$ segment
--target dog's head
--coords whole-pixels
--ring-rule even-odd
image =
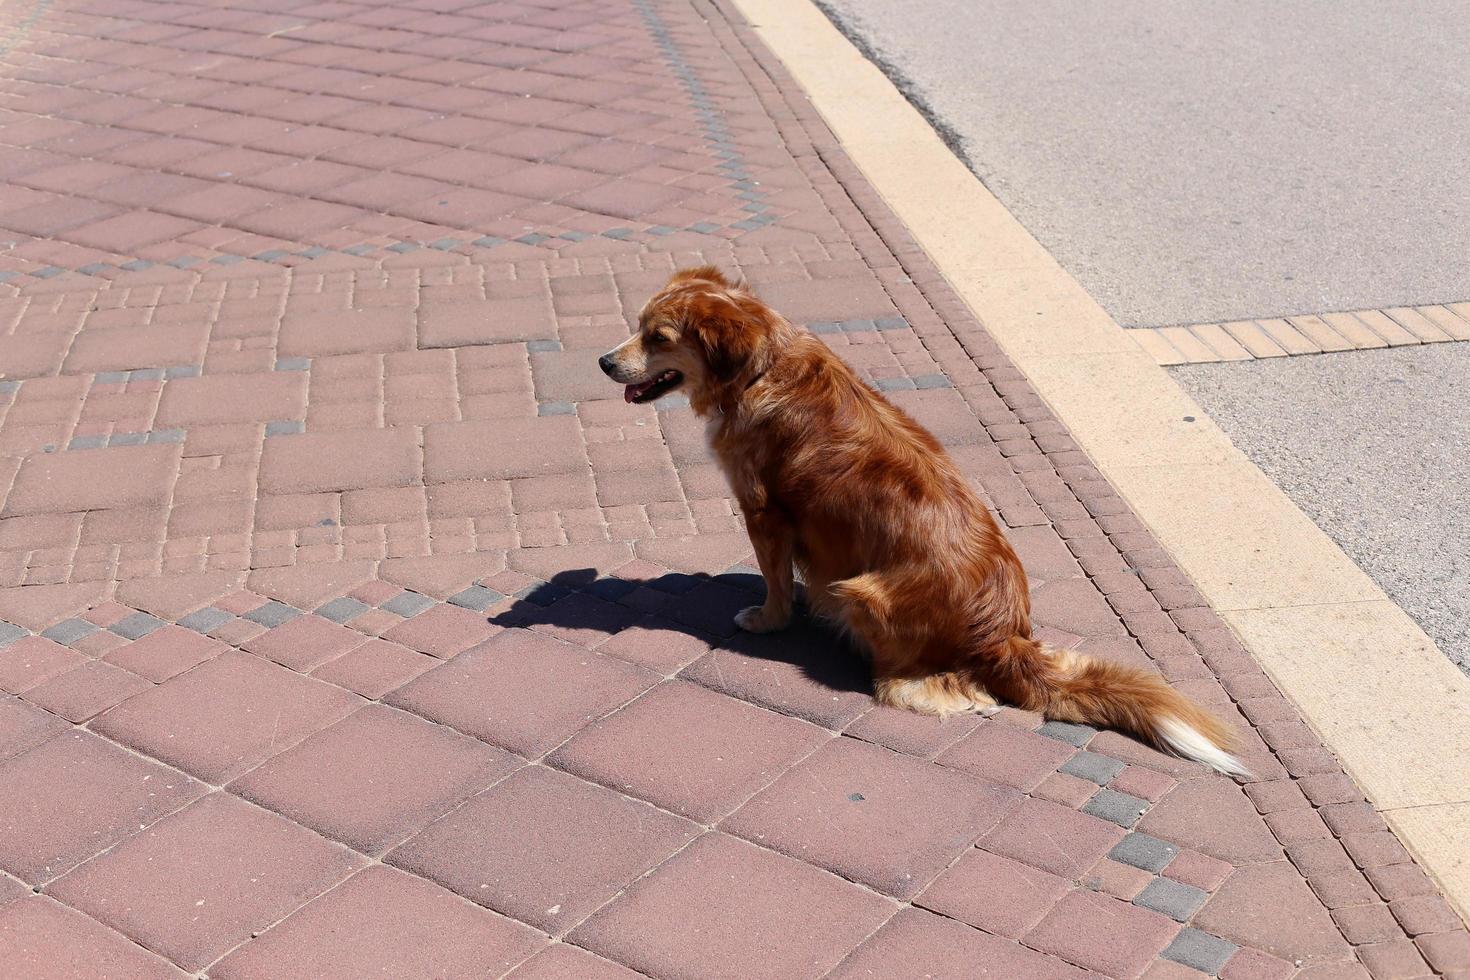
[[[695,411],[703,415],[708,408],[730,404],[730,397],[752,384],[769,366],[784,322],[740,284],[731,283],[713,265],[679,271],[642,309],[635,335],[599,358],[599,365],[610,378],[625,385],[625,401],[645,404],[677,390],[686,392]]]

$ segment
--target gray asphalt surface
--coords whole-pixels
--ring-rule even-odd
[[[1186,365],[1171,372],[1246,453],[1410,615],[1462,669],[1470,668],[1470,521],[1470,397],[1470,344],[1461,343],[1227,364]]]
[[[1101,304],[1124,326],[1152,326],[1470,299],[1470,44],[1470,9],[1463,0],[1382,3],[1378,0],[1202,0],[1107,0],[819,0],[845,32],[863,40],[915,103],[925,106],[957,137],[973,170]]]
[[[1385,4],[1362,0],[1319,0],[1180,3],[1144,0],[818,0],[836,22],[925,113],[988,187],[1121,324],[1136,327],[1470,300],[1470,10],[1462,0]],[[1470,344],[1174,368],[1172,372],[1241,447],[1470,674],[1470,521]]]

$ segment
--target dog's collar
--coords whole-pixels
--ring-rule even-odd
[[[735,411],[739,399],[764,377],[768,369],[762,369],[748,380],[737,394],[731,393],[727,388],[722,398],[714,401],[714,407],[720,416],[725,416]]]

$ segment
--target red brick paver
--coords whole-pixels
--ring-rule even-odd
[[[26,0],[0,15],[0,974],[29,977],[171,976],[852,977],[1411,977],[1470,970],[1470,937],[1373,808],[1150,537],[852,167],[789,78],[723,0],[279,4]],[[940,722],[874,706],[864,665],[839,640],[805,620],[775,637],[738,634],[730,617],[762,592],[739,515],[683,400],[629,407],[594,363],[674,268],[708,261],[740,275],[941,437],[1008,530],[1033,580],[1036,621],[1046,639],[1161,671],[1239,724],[1257,779],[1241,786],[1112,733],[1048,724],[1026,711]]]

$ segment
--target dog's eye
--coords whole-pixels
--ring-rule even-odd
[[[673,342],[673,337],[669,334],[662,332],[657,332],[650,335],[650,342],[657,345],[667,344]]]

